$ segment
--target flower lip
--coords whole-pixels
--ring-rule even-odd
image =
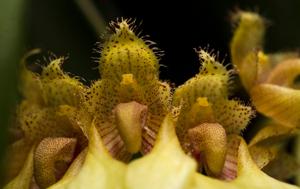
[[[114,110],[115,120],[116,118],[116,124],[122,139],[124,140],[127,150],[132,153],[136,153],[140,150],[142,142],[142,130],[145,126],[146,119],[147,115],[147,106],[138,103],[134,101],[126,103],[121,103],[116,106]]]

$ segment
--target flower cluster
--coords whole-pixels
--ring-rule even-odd
[[[294,53],[265,54],[262,49],[263,36],[265,29],[265,20],[255,13],[239,11],[231,17],[236,26],[231,45],[232,61],[236,69],[230,69],[218,60],[214,54],[202,49],[196,51],[201,64],[198,74],[176,88],[159,79],[159,59],[161,52],[155,46],[154,42],[135,34],[134,23],[129,20],[123,20],[111,23],[111,29],[100,47],[99,70],[101,78],[88,86],[81,83],[79,78],[71,76],[62,70],[61,64],[66,60],[62,57],[53,59],[42,70],[40,74],[31,71],[27,68],[24,60],[21,65],[22,74],[20,88],[22,99],[17,108],[15,120],[11,130],[16,135],[7,152],[6,189],[49,188],[53,189],[70,188],[104,188],[156,189],[236,188],[298,188],[280,181],[293,177],[299,166],[294,156],[287,152],[286,145],[290,138],[297,135],[300,124],[300,95],[297,77],[300,73],[300,61]],[[252,124],[251,127],[256,127],[260,129],[247,145],[241,135],[255,114],[254,109],[266,116],[265,121],[259,125]],[[238,73],[242,84],[250,96],[253,106],[232,97],[233,73]]]

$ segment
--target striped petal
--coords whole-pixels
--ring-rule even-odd
[[[251,95],[253,103],[259,112],[267,116],[272,118],[277,121],[283,125],[290,127],[300,127],[300,120],[299,116],[300,108],[299,103],[300,105],[300,91],[298,90],[282,87],[270,84],[261,84],[254,87],[251,91]]]

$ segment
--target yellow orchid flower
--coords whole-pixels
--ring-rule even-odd
[[[300,73],[300,60],[296,53],[287,53],[265,54],[263,51],[263,40],[266,28],[265,19],[255,13],[240,11],[233,15],[233,19],[237,24],[231,44],[231,55],[233,64],[237,67],[241,82],[249,94],[254,105],[258,112],[266,116],[270,119],[261,125],[262,128],[252,140],[249,145],[250,151],[258,166],[274,176],[274,172],[271,167],[277,168],[271,165],[281,166],[282,170],[290,167],[290,172],[280,170],[281,174],[275,173],[278,178],[287,178],[299,171],[299,163],[289,154],[283,152],[287,138],[294,136],[299,132],[298,129],[300,125],[300,119],[299,115],[300,111],[300,96],[299,83],[297,83],[297,78]],[[282,153],[286,158],[282,158]],[[281,161],[281,163],[274,163]]]
[[[225,66],[224,66],[216,60],[214,56],[209,54],[203,50],[198,51],[202,66],[199,73],[184,84],[176,89],[173,98],[173,104],[176,106],[181,106],[181,111],[178,118],[177,125],[177,133],[184,149],[189,153],[198,158],[199,164],[203,163],[207,174],[215,176],[222,176],[222,171],[225,160],[227,148],[227,135],[234,134],[239,134],[247,125],[253,115],[253,112],[250,107],[244,105],[237,100],[229,100],[228,98],[230,79],[232,70],[227,71]],[[225,179],[229,180],[235,178],[235,172],[231,175],[223,175]]]
[[[83,104],[86,88],[76,79],[71,77],[62,71],[61,66],[64,60],[62,57],[51,61],[43,70],[41,74],[37,74],[30,71],[22,64],[23,74],[23,82],[21,86],[21,91],[24,97],[17,110],[17,115],[15,129],[20,131],[22,134],[14,143],[9,146],[7,157],[9,160],[7,165],[7,181],[18,175],[19,171],[23,172],[22,167],[29,163],[24,163],[27,157],[33,157],[33,161],[29,161],[34,165],[35,182],[41,187],[44,188],[53,184],[62,176],[76,155],[77,151],[81,151],[87,144],[87,138],[82,129],[85,124],[89,123],[89,116],[84,113],[84,108]]]
[[[133,154],[140,153],[145,154],[150,151],[156,139],[156,136],[164,116],[170,111],[171,91],[168,83],[159,81],[158,76],[158,67],[159,69],[158,59],[153,48],[149,48],[152,43],[148,40],[146,41],[136,36],[129,21],[124,20],[117,23],[113,23],[114,27],[112,33],[107,38],[106,42],[101,47],[101,56],[99,60],[99,68],[101,79],[97,81],[88,89],[87,102],[90,113],[94,115],[94,123],[100,134],[109,152],[116,158],[126,162],[130,160]]]
[[[300,70],[299,63],[296,53],[291,53],[265,54],[262,50],[263,37],[265,32],[265,26],[264,19],[257,14],[248,12],[241,11],[236,14],[234,19],[238,19],[239,23],[231,43],[232,62],[237,66],[242,82],[251,95],[254,104],[259,111],[267,116],[271,117],[282,124],[291,127],[298,127],[300,123],[297,114],[299,112],[299,106],[294,106],[294,104],[299,104],[299,92],[296,80]],[[267,99],[272,99],[272,101],[267,101]],[[278,106],[275,108],[271,107]]]

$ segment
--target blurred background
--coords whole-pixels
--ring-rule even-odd
[[[102,0],[23,0],[1,0],[0,5],[0,109],[1,126],[0,139],[1,155],[4,148],[7,135],[6,130],[9,118],[17,98],[17,70],[21,57],[27,52],[35,48],[41,48],[45,57],[49,56],[50,52],[58,56],[69,56],[68,60],[63,66],[65,70],[86,79],[87,83],[100,77],[96,68],[97,64],[91,59],[99,55],[92,50],[97,47],[96,42],[100,41],[100,36],[105,30],[107,23],[119,17],[130,18],[136,18],[138,23],[142,22],[141,28],[144,35],[151,35],[150,39],[157,42],[159,48],[166,52],[160,63],[164,65],[160,70],[162,79],[171,81],[178,85],[197,73],[199,67],[198,58],[193,48],[210,46],[209,48],[219,52],[221,60],[225,58],[225,62],[230,62],[229,51],[229,43],[233,32],[229,18],[229,14],[237,8],[259,12],[270,21],[266,37],[265,45],[267,52],[297,50],[300,46],[300,0],[233,0],[219,1],[215,0],[203,1],[164,1],[160,0],[144,1]]]
[[[161,69],[161,76],[165,79],[169,78],[172,81],[178,84],[183,82],[198,71],[198,57],[192,48],[209,46],[210,48],[220,52],[220,58],[227,57],[227,63],[229,59],[228,47],[232,34],[231,24],[229,20],[229,13],[238,8],[257,11],[270,20],[270,24],[269,29],[267,34],[266,45],[268,51],[287,50],[293,50],[300,47],[300,0],[289,0],[285,1],[275,0],[232,0],[220,1],[216,0],[204,1],[173,1],[168,3],[160,0],[144,1],[104,0],[75,0],[71,1],[61,0],[32,0],[27,4],[28,8],[26,16],[24,51],[34,48],[40,48],[46,51],[50,51],[57,55],[69,55],[69,61],[64,65],[66,69],[89,80],[98,78],[98,71],[90,69],[96,66],[91,59],[91,57],[99,56],[91,51],[96,47],[95,43],[100,40],[99,36],[104,32],[107,23],[119,17],[132,18],[136,18],[138,23],[142,22],[141,29],[143,30],[143,34],[150,35],[150,39],[158,43],[158,47],[165,51],[165,56],[161,59],[161,64],[168,66]]]

